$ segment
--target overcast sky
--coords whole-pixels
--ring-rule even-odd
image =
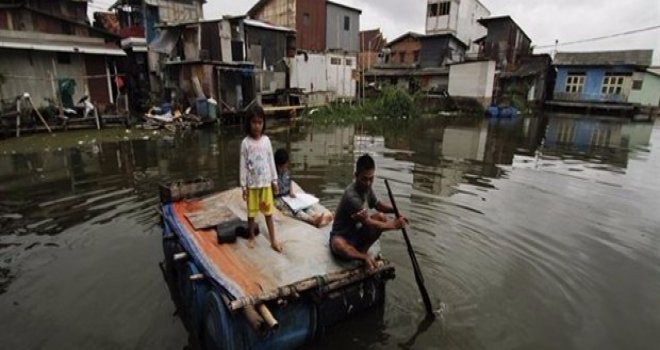
[[[557,38],[560,43],[608,35],[656,25],[660,25],[660,0],[480,0],[494,15],[510,15],[530,37],[536,46],[553,44]],[[387,39],[391,40],[408,31],[424,32],[426,0],[335,0],[337,2],[362,9],[361,30],[377,28],[381,28]],[[624,49],[655,49],[654,64],[660,64],[660,29],[648,32],[583,44],[560,46],[559,51],[617,50]],[[227,14],[233,15],[245,13],[257,0],[209,0],[204,9],[206,18],[217,18]]]

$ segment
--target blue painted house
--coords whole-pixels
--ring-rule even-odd
[[[624,51],[557,53],[554,62],[557,71],[557,75],[554,93],[554,101],[560,101],[614,103],[628,103],[630,94],[634,88],[634,82],[641,79],[652,62],[653,50],[630,50]]]

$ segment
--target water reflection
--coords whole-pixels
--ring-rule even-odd
[[[548,115],[543,117],[495,120],[457,118],[378,122],[348,126],[306,124],[268,126],[274,148],[287,148],[291,154],[293,178],[330,208],[336,207],[344,187],[352,181],[354,160],[362,153],[371,153],[377,161],[379,178],[391,179],[400,207],[413,219],[410,229],[435,305],[447,304],[446,321],[417,326],[423,313],[404,245],[397,235],[388,235],[381,241],[388,258],[397,265],[397,279],[390,284],[385,307],[332,330],[312,348],[358,347],[363,348],[553,348],[601,347],[603,338],[619,342],[627,334],[642,347],[653,336],[612,321],[600,321],[592,327],[620,331],[621,336],[606,336],[598,329],[586,329],[576,335],[573,330],[587,327],[587,319],[638,321],[650,330],[659,323],[660,306],[654,296],[660,293],[660,269],[657,205],[660,188],[657,177],[660,130],[652,124]],[[108,348],[131,346],[147,339],[164,339],[147,344],[158,348],[182,348],[188,338],[171,316],[173,309],[155,264],[160,258],[156,184],[166,180],[203,176],[215,179],[218,190],[237,186],[238,147],[243,136],[238,128],[178,134],[71,134],[54,137],[34,137],[0,144],[0,318],[5,336],[22,333],[22,339],[9,339],[10,348],[36,348],[42,339],[31,337],[32,326],[52,336],[62,329],[42,320],[50,319],[67,326],[73,322],[64,315],[77,315],[76,334],[66,332],[51,346],[63,348],[87,347]],[[97,329],[114,329],[116,321],[140,329],[138,321],[132,325],[128,305],[152,315],[150,330],[127,337],[110,332],[97,342],[89,340]],[[75,302],[98,292],[114,302],[98,304]],[[108,285],[108,276],[119,281],[134,275],[133,285]],[[385,189],[378,180],[374,189],[384,199]],[[658,313],[640,315],[645,305]],[[93,323],[100,312],[109,316]],[[618,305],[620,298],[636,299]],[[614,281],[621,286],[612,289],[609,281]],[[51,304],[63,305],[67,312],[58,309]],[[63,291],[54,297],[48,291]],[[30,317],[38,309],[41,317]]]

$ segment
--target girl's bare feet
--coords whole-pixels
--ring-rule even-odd
[[[283,245],[279,242],[276,241],[271,243],[271,248],[277,252],[280,253],[282,253],[283,249]]]

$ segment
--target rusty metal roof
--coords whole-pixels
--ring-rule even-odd
[[[382,34],[381,29],[372,29],[374,30],[360,31],[360,44],[362,53],[369,50],[370,48],[372,52],[379,52],[385,47],[386,41]]]
[[[425,35],[413,32],[408,32],[398,37],[390,42],[388,42],[386,46],[389,47],[400,41],[401,41],[409,37],[415,39],[419,39]]]

